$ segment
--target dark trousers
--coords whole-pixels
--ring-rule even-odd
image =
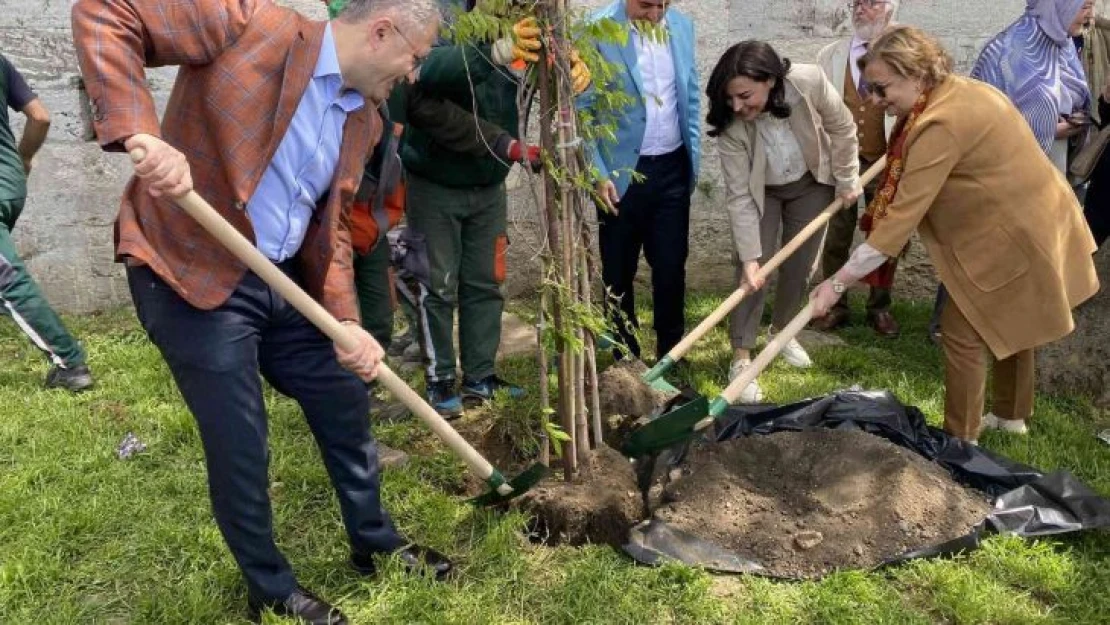
[[[1093,173],[1084,201],[1084,215],[1098,246],[1101,247],[1105,240],[1110,237],[1110,152],[1104,152]]]
[[[691,167],[685,147],[666,155],[640,157],[635,170],[645,178],[641,181],[632,183],[618,204],[619,213],[615,216],[599,209],[599,246],[602,264],[602,280],[612,297],[607,298],[610,317],[622,341],[636,358],[640,358],[640,347],[633,331],[640,326],[635,311],[634,282],[642,249],[651,269],[654,306],[654,327],[657,339],[656,354],[660,358],[679,342],[684,333],[685,265],[688,254]]]
[[[269,496],[267,422],[260,374],[277,390],[300,404],[320,451],[339,500],[343,519],[353,551],[391,551],[405,544],[380,502],[377,450],[369,428],[366,384],[338,364],[331,341],[253,273],[248,273],[224,305],[208,312],[190,306],[147,267],[128,267],[128,282],[140,321],[165,358],[180,391],[196,421],[205,452],[210,496],[216,522],[247,582],[250,594],[259,599],[285,599],[297,585],[291,567],[275,545]],[[289,262],[280,266],[293,277]]]

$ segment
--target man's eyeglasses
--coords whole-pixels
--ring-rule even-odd
[[[422,56],[417,54],[417,48],[411,41],[396,25],[391,23],[393,29],[401,38],[411,50],[413,58],[413,63],[412,72],[417,72],[421,66],[427,59],[427,55]]]
[[[888,0],[852,0],[846,4],[851,11],[861,7],[866,8],[874,8],[879,6],[888,4]]]

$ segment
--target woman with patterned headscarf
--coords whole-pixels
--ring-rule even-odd
[[[1067,139],[1083,130],[1087,123],[1091,98],[1082,64],[1070,38],[1080,33],[1092,13],[1094,0],[1028,0],[1024,15],[986,44],[970,75],[994,86],[1007,95],[1026,119],[1042,148],[1061,172],[1066,171]]]

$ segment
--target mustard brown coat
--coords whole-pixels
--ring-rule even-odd
[[[1075,329],[1071,310],[1097,292],[1099,286],[1092,259],[1095,245],[1072,189],[1039,146],[1027,123],[1005,95],[987,84],[965,77],[949,76],[932,91],[928,104],[906,138],[903,177],[886,215],[877,219],[867,243],[890,257],[899,254],[916,228],[949,295],[998,360],[1058,339]]]

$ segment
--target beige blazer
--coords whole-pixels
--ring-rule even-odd
[[[818,52],[817,64],[843,99],[843,88],[845,81],[847,66],[850,56],[852,37],[831,43]],[[897,120],[895,116],[885,115],[884,120],[884,128],[888,139]]]
[[[1099,287],[1091,254],[1097,249],[1072,189],[1041,149],[1024,118],[1005,95],[987,84],[953,75],[939,85],[905,141],[904,174],[886,216],[877,219],[867,242],[889,257],[899,254],[916,228],[949,295],[997,359],[1059,339],[1075,328],[1070,310],[1093,295]]]
[[[789,123],[801,147],[809,171],[818,182],[836,187],[837,193],[859,187],[858,146],[855,121],[841,97],[816,65],[799,64],[792,67],[785,80],[785,97],[791,108]],[[718,147],[727,194],[726,205],[729,215],[735,248],[741,260],[755,260],[762,256],[759,224],[763,214],[767,160],[765,148],[754,123],[735,119],[718,138]]]

